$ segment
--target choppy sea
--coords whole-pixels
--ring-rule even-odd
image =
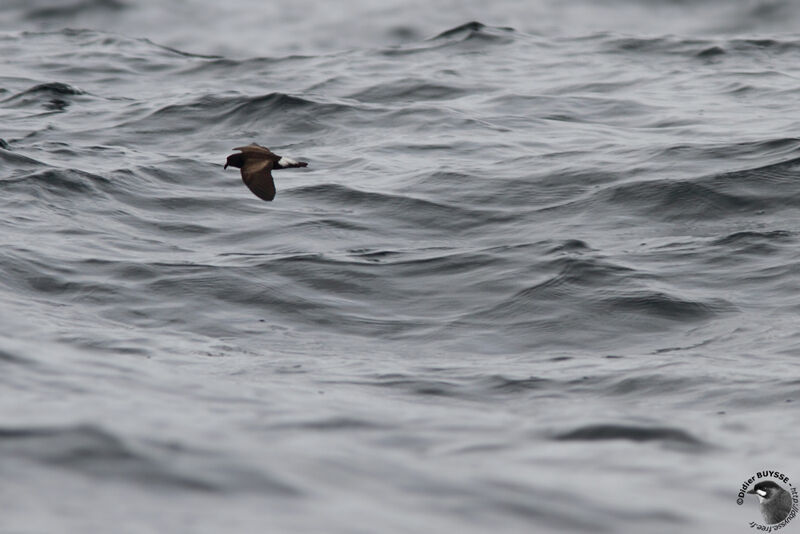
[[[758,469],[775,469],[800,478],[800,3],[791,0],[413,1],[8,0],[0,12],[0,533],[225,533],[748,532],[760,516],[755,498],[736,504],[740,484]],[[270,204],[246,190],[236,169],[221,167],[232,148],[254,141],[310,165],[274,173],[279,194]]]

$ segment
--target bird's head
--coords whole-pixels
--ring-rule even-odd
[[[758,483],[750,490],[747,493],[756,495],[761,503],[771,500],[774,497],[784,491],[778,484],[772,481],[764,481]]]
[[[242,153],[238,153],[227,156],[227,160],[223,168],[225,169],[229,166],[240,168],[243,166],[244,156]]]

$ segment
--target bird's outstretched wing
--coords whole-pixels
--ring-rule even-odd
[[[259,155],[265,157],[275,157],[275,154],[269,149],[255,143],[246,146],[233,148],[233,150],[238,150],[245,154],[252,155]]]
[[[245,162],[245,164],[241,169],[242,178],[246,186],[258,197],[266,201],[271,201],[275,198],[276,191],[271,171],[274,163],[269,159],[253,161],[251,160]]]

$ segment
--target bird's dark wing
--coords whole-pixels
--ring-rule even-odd
[[[233,148],[233,150],[238,150],[247,155],[248,156],[252,156],[270,158],[276,157],[277,156],[273,153],[266,147],[253,143],[246,146]]]
[[[262,160],[258,161],[246,161],[244,166],[241,169],[242,178],[245,184],[256,196],[266,201],[271,201],[275,198],[276,191],[271,171],[273,164],[271,160]]]

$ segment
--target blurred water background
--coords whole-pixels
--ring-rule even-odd
[[[404,1],[6,0],[0,8],[0,525],[2,533],[324,532],[329,533],[490,532],[745,532],[759,517],[755,500],[735,505],[740,482],[765,467],[798,477],[800,206],[800,5],[790,0]],[[252,142],[311,163],[307,169],[275,172],[279,196],[269,205],[249,194],[235,169],[221,169],[232,147]]]

